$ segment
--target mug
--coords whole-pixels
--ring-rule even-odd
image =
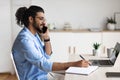
[[[114,48],[107,48],[107,54],[108,58],[110,58],[113,52]]]

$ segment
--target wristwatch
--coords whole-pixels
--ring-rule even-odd
[[[49,39],[44,39],[44,42],[46,42],[50,41],[50,37]]]

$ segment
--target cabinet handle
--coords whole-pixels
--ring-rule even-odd
[[[76,49],[76,47],[73,47],[73,52],[75,55]]]
[[[69,45],[68,50],[69,55],[71,52],[71,47]]]
[[[104,54],[106,50],[106,47],[104,45],[103,52]]]

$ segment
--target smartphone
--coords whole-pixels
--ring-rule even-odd
[[[47,30],[47,27],[45,26],[43,26],[42,31],[43,35]]]
[[[37,27],[34,28],[40,33],[44,33],[43,34],[47,31],[47,27],[45,26],[44,25],[42,29],[40,29]]]
[[[109,77],[120,77],[120,72],[106,72],[106,76]]]

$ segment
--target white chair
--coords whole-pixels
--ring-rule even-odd
[[[16,75],[18,80],[20,80],[17,69],[16,68],[15,62],[13,56],[12,52],[11,54],[11,57],[12,61],[15,71]]]

